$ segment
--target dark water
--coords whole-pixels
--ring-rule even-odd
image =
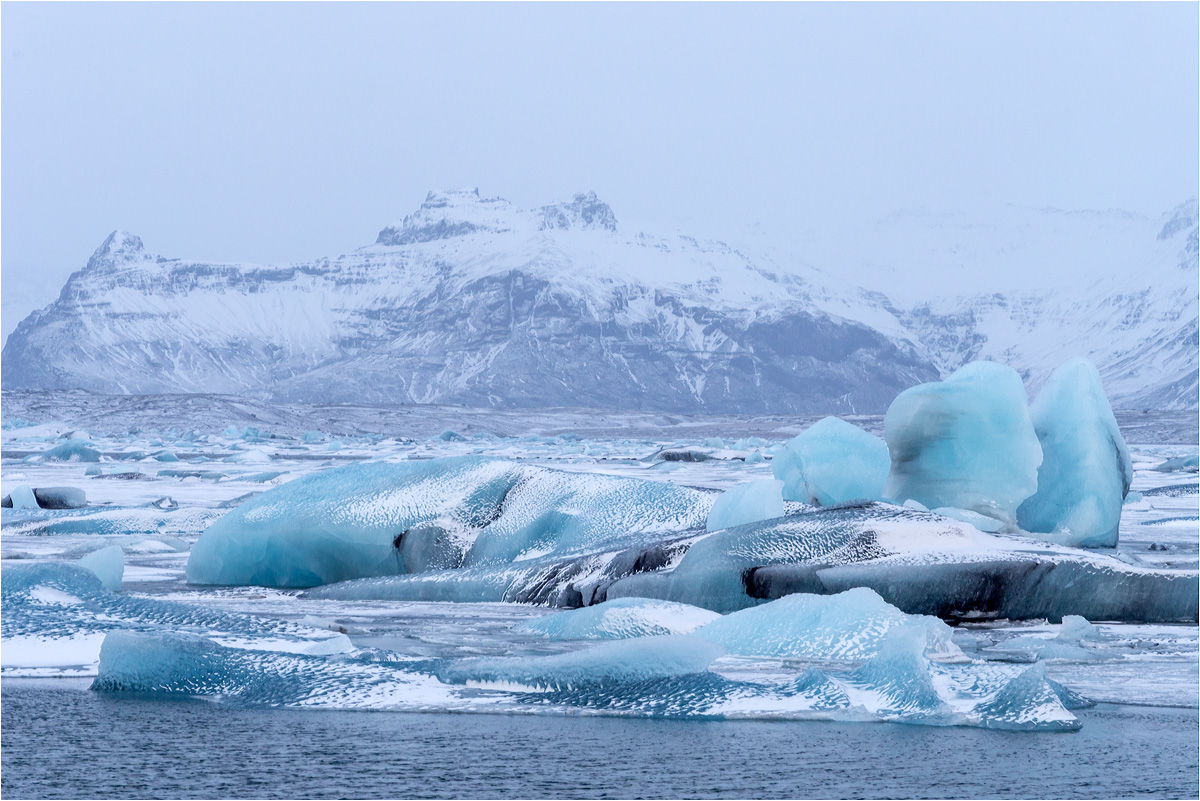
[[[3,683],[0,792],[7,799],[31,797],[430,797],[743,797],[1152,797],[1197,798],[1200,718],[1195,710],[1111,706],[1082,711],[1083,730],[1073,734],[1032,734],[874,724],[837,724],[802,722],[703,722],[625,719],[238,709],[204,702],[105,696],[47,682],[7,681]]]

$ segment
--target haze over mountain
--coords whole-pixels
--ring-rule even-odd
[[[984,219],[911,213],[884,218],[839,252],[827,242],[779,246],[761,237],[730,244],[682,235],[660,236],[622,228],[614,211],[592,193],[529,210],[472,190],[431,192],[418,210],[380,231],[375,243],[338,257],[281,265],[213,264],[156,256],[133,234],[114,231],[64,287],[58,300],[22,321],[3,349],[3,388],[78,388],[111,393],[222,392],[285,400],[441,403],[504,407],[564,406],[746,413],[880,412],[903,388],[940,377],[971,358],[990,358],[1016,367],[1034,392],[1055,366],[1076,354],[1095,360],[1116,406],[1195,409],[1197,402],[1197,205],[1194,199],[1155,219],[1119,212],[1070,212],[1004,207]],[[986,292],[966,292],[954,275],[966,270],[991,276]],[[858,287],[841,274],[871,277],[875,286]]]

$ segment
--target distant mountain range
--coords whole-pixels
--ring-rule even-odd
[[[747,414],[867,413],[883,411],[898,392],[980,357],[1012,364],[1034,392],[1056,365],[1077,354],[1095,360],[1116,407],[1165,409],[1196,408],[1199,370],[1197,201],[1188,201],[1156,221],[1116,212],[1082,214],[1007,207],[1005,219],[981,224],[920,215],[887,219],[865,234],[848,262],[869,259],[898,286],[963,262],[999,271],[1042,271],[1010,290],[963,294],[947,279],[944,290],[916,298],[867,289],[834,277],[829,262],[815,267],[770,248],[623,231],[612,209],[590,192],[563,203],[525,210],[474,191],[431,193],[417,211],[381,231],[375,243],[346,255],[287,265],[211,264],[154,256],[135,235],[115,231],[68,281],[57,301],[21,321],[1,353],[3,388],[78,388],[109,393],[220,392],[282,401],[452,404],[516,408],[556,406]]]

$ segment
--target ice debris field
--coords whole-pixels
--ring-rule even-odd
[[[691,420],[622,438],[620,419],[577,433],[555,427],[582,419],[564,412],[529,415],[529,434],[488,434],[486,414],[472,413],[469,426],[427,432],[256,426],[190,427],[183,407],[173,428],[148,430],[99,418],[86,430],[65,406],[40,403],[40,418],[3,417],[1,670],[4,677],[87,677],[93,691],[202,697],[233,704],[355,709],[874,721],[1066,732],[1081,726],[1077,711],[1096,703],[1196,706],[1198,690],[1198,469],[1194,427],[1139,443],[1139,426],[1117,423],[1092,365],[1075,360],[1062,366],[1030,403],[1016,372],[986,361],[901,393],[882,420],[829,418],[724,437]]]

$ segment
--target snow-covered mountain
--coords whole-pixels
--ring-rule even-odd
[[[834,276],[834,271],[870,275],[869,269],[828,259],[817,268],[771,247],[740,247],[683,236],[659,237],[622,230],[613,211],[590,192],[568,202],[524,210],[474,191],[431,193],[417,211],[381,231],[375,244],[343,256],[290,265],[208,264],[154,256],[132,234],[114,232],[67,283],[57,301],[26,318],[9,338],[2,356],[4,388],[77,388],[118,393],[227,392],[281,400],[434,403],[533,408],[555,406],[747,413],[878,412],[903,388],[936,377],[970,358],[992,358],[1015,365],[1034,388],[1059,362],[1080,353],[1096,360],[1117,403],[1177,409],[1197,406],[1197,212],[1194,200],[1160,221],[1137,220],[1118,235],[1130,258],[1091,281],[1048,281],[1049,288],[897,301]],[[887,270],[927,274],[920,259],[894,247],[873,256]],[[985,238],[980,253],[1003,267],[1006,250],[1023,241],[1021,231],[997,234],[999,246]],[[901,223],[912,242],[941,241],[927,223]],[[1044,234],[1051,212],[1031,212],[1026,222]]]

